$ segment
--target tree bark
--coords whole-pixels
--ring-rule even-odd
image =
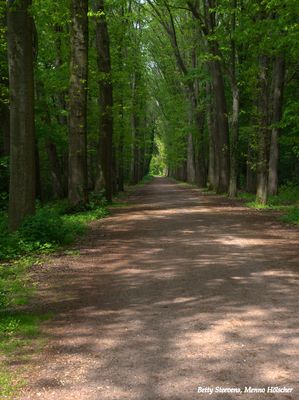
[[[233,103],[232,108],[232,117],[231,132],[230,155],[230,172],[229,195],[230,198],[235,198],[237,194],[238,165],[238,152],[239,148],[238,144],[239,128],[239,90],[236,82],[234,82],[232,86]]]
[[[229,175],[230,171],[229,166],[229,130],[224,82],[221,64],[219,60],[220,56],[219,44],[215,39],[211,40],[207,39],[207,45],[209,50],[214,57],[214,59],[208,63],[212,82],[212,89],[214,97],[215,117],[217,120],[217,137],[215,141],[216,146],[216,156],[219,167],[218,171],[219,173],[216,191],[219,193],[227,192],[229,184]],[[204,10],[204,25],[203,25],[196,5],[191,8],[194,16],[199,20],[203,33],[206,37],[214,33],[216,25],[216,15],[215,8],[216,4],[214,0],[204,0],[203,4]],[[192,2],[188,2],[189,5]]]
[[[217,145],[218,149],[217,154],[219,165],[219,177],[218,184],[216,188],[217,193],[222,193],[227,192],[229,183],[229,132],[226,101],[224,84],[220,62],[216,60],[210,62],[210,68],[215,105],[215,109],[217,121]],[[217,51],[213,48],[213,54],[217,56]]]
[[[0,125],[1,137],[0,156],[9,156],[10,150],[10,124],[9,107],[4,103],[0,103],[0,118],[1,122]]]
[[[216,189],[217,185],[218,173],[216,163],[216,146],[215,141],[217,136],[216,132],[218,128],[217,129],[216,119],[214,115],[213,99],[212,92],[211,84],[208,82],[206,86],[207,111],[206,116],[207,120],[207,124],[209,135],[209,151],[208,174],[208,186],[211,190],[211,188]]]
[[[49,159],[51,176],[52,180],[52,184],[53,196],[55,199],[59,199],[63,198],[64,194],[63,185],[63,181],[61,171],[60,161],[57,153],[57,149],[55,144],[49,139],[46,142],[46,148],[48,159]]]
[[[268,164],[269,142],[269,137],[268,114],[269,110],[268,97],[269,93],[268,86],[268,56],[261,56],[259,61],[259,65],[260,69],[259,76],[260,96],[259,103],[259,145],[258,152],[257,175],[257,186],[256,201],[261,204],[266,204],[268,196]]]
[[[200,110],[198,106],[200,95],[200,86],[199,79],[195,77],[193,84],[193,112],[195,128],[196,133],[194,139],[194,153],[195,175],[195,181],[199,187],[205,187],[207,181],[206,154],[204,139],[204,131],[205,117],[204,113]],[[198,62],[197,58],[196,49],[192,50],[192,64],[194,69],[198,67]]]
[[[9,210],[9,227],[11,231],[15,230],[19,227],[26,216],[35,213],[35,140],[34,111],[34,87],[33,64],[33,20],[27,9],[31,4],[31,0],[23,0],[17,1],[9,0],[8,5],[8,49],[9,71],[10,103],[10,183]]]
[[[268,188],[268,195],[277,195],[278,191],[278,168],[279,150],[279,146],[278,142],[280,130],[277,125],[280,121],[282,116],[283,96],[284,83],[285,73],[285,61],[284,57],[278,56],[275,60],[274,67],[273,108],[272,124],[274,125],[271,132],[271,139],[270,150],[269,165]]]
[[[9,112],[8,97],[5,93],[1,93],[0,104],[0,156],[9,156],[10,149],[10,132],[9,119],[10,119]],[[7,93],[9,92],[8,87],[8,70],[5,63],[1,63],[0,68],[0,83],[3,88],[7,89]],[[7,30],[7,17],[5,12],[0,17],[0,28],[3,33]],[[7,56],[5,51],[1,50],[2,56]],[[1,39],[5,39],[5,35],[4,37]]]
[[[98,174],[103,176],[105,191],[105,196],[108,201],[112,201],[113,185],[113,114],[113,87],[111,78],[110,42],[106,18],[104,11],[104,0],[96,0],[94,3],[94,11],[101,13],[96,19],[96,37],[98,69],[101,77],[99,81],[99,107],[100,111],[99,120],[99,158],[101,169]]]
[[[189,133],[187,137],[187,182],[191,183],[195,183],[195,170],[194,151],[193,137],[192,133]]]
[[[232,97],[232,120],[231,125],[230,148],[230,170],[229,193],[229,197],[234,199],[237,195],[238,166],[239,134],[239,120],[240,98],[238,83],[237,78],[238,74],[237,69],[237,64],[238,60],[236,43],[234,37],[236,26],[236,16],[237,0],[232,0],[232,6],[233,10],[231,22],[231,29],[232,33],[231,46],[230,74]]]
[[[252,147],[250,140],[248,142],[247,148],[247,152],[246,173],[246,191],[250,193],[256,193],[257,185],[257,177],[255,169],[253,167],[256,161],[255,158],[255,153]]]
[[[71,5],[71,60],[70,75],[69,126],[69,158],[68,197],[69,203],[73,206],[83,203],[87,203],[88,199],[87,192],[87,96],[88,60],[88,19],[87,15],[88,9],[88,0],[72,0]]]

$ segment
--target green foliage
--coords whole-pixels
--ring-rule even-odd
[[[299,225],[299,206],[292,208],[288,213],[281,218],[283,221],[289,223]]]
[[[150,174],[157,176],[164,176],[167,168],[165,161],[165,152],[164,145],[161,139],[157,136],[155,138],[153,154],[150,165]]]
[[[101,196],[93,195],[92,199],[87,210],[75,210],[75,214],[71,214],[66,202],[60,202],[38,209],[35,215],[27,218],[17,232],[9,234],[7,226],[7,215],[4,213],[0,214],[0,259],[5,260],[14,259],[26,254],[34,252],[46,252],[55,249],[59,246],[71,243],[77,235],[84,233],[88,222],[105,217],[108,212]]]
[[[0,316],[0,351],[4,352],[13,350],[20,346],[24,345],[24,340],[36,337],[38,334],[38,326],[41,321],[45,321],[51,317],[51,314],[45,314],[41,315],[35,314],[11,313],[2,313]]]
[[[249,193],[243,192],[239,193],[238,197],[248,201],[247,205],[257,208],[264,208],[269,209],[280,208],[286,206],[299,204],[299,186],[289,183],[290,184],[282,185],[279,189],[278,195],[274,196],[269,196],[267,205],[262,205],[255,203],[254,198],[255,200],[255,195]]]
[[[154,178],[152,174],[147,174],[149,175],[144,176],[142,180],[141,179],[140,184],[143,184],[151,182],[153,179]]]
[[[0,264],[0,355],[1,359],[0,374],[0,398],[9,398],[14,396],[19,388],[24,382],[16,380],[16,375],[9,372],[9,368],[5,366],[5,359],[9,359],[18,350],[18,357],[21,357],[20,352],[23,347],[30,344],[30,340],[38,335],[38,328],[40,321],[47,319],[51,315],[43,315],[43,316],[32,314],[17,313],[12,310],[17,306],[25,304],[33,289],[26,276],[26,270],[38,260],[30,255],[21,259],[4,264]]]
[[[159,176],[164,176],[166,167],[165,164],[160,156],[154,155],[152,158],[150,166],[150,172],[152,175]]]
[[[299,206],[299,185],[296,185],[290,182],[290,183],[283,185],[279,188],[279,194],[276,196],[270,196],[269,203],[269,204],[274,206],[279,205],[283,205],[298,204]]]
[[[0,355],[2,359],[2,364],[0,367],[0,398],[11,399],[15,398],[18,390],[25,384],[24,380],[18,378],[16,370],[15,373],[10,372],[6,365],[6,359],[9,364],[9,359],[14,356],[21,360],[26,359],[26,351],[22,356],[22,349],[31,345],[32,339],[38,338],[39,328],[39,323],[50,318],[50,314],[37,315],[35,314],[9,313],[0,313]]]
[[[5,264],[0,264],[0,312],[2,312],[8,308],[13,306],[18,305],[24,304],[28,295],[32,291],[27,285],[25,276],[25,272],[29,265],[34,262],[34,257],[28,257],[21,260],[12,262]]]
[[[42,208],[33,216],[27,217],[19,231],[20,236],[25,242],[32,243],[37,249],[41,246],[47,245],[51,246],[67,244],[71,242],[74,237],[73,233],[77,233],[68,224],[64,222],[63,218],[53,210],[46,208]]]
[[[0,369],[0,398],[3,399],[13,399],[17,392],[22,386],[24,382],[16,382],[12,374],[7,371],[7,369],[1,366]]]
[[[255,195],[249,193],[243,192],[239,193],[238,197],[241,199],[246,200],[245,204],[249,207],[254,208],[260,210],[270,210],[279,211],[283,212],[282,220],[289,223],[298,224],[299,222],[299,186],[290,183],[280,187],[278,195],[274,196],[269,196],[268,202],[265,206],[260,204],[255,201]]]

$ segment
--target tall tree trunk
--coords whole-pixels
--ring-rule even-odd
[[[42,184],[40,166],[40,156],[38,143],[36,140],[35,147],[35,165],[36,171],[35,175],[36,181],[35,185],[36,191],[36,199],[37,199],[41,201],[45,200],[43,198]]]
[[[215,109],[218,129],[217,130],[217,145],[218,149],[217,154],[219,165],[219,181],[216,189],[218,193],[222,193],[227,192],[229,183],[229,132],[226,101],[224,84],[220,62],[216,60],[210,62],[210,69],[212,81],[213,94],[214,94]],[[215,46],[212,46],[214,56],[218,55],[218,53],[215,49]]]
[[[68,95],[67,90],[58,90],[52,97],[53,103],[55,104],[56,112],[56,118],[58,123],[62,128],[64,130],[68,131],[68,122],[67,111],[68,107],[66,99]],[[63,197],[67,196],[68,190],[68,164],[69,160],[68,154],[68,150],[64,150],[64,151],[59,160],[58,166],[60,164],[59,168],[60,176],[59,181],[61,182],[62,196]],[[63,27],[58,24],[54,26],[55,37],[56,35],[55,46],[55,68],[61,68],[64,62],[63,55],[61,35],[63,31]],[[51,173],[52,177],[54,195],[56,198],[56,190],[57,192],[57,196],[60,196],[60,185],[55,177],[56,173],[53,169]],[[53,147],[51,150],[47,150],[49,160],[53,159],[54,162],[56,156],[53,153]],[[53,142],[52,144],[56,148],[55,144]],[[65,111],[64,114],[60,111]]]
[[[196,182],[199,187],[205,187],[207,182],[207,175],[206,156],[206,152],[204,136],[204,117],[203,113],[197,110],[195,114],[197,131],[198,135],[197,138],[197,144],[195,153],[196,175]]]
[[[7,104],[8,96],[1,91],[0,106],[0,156],[9,156],[10,150],[10,120],[9,105]],[[0,84],[3,88],[7,89],[7,93],[9,93],[8,86],[9,85],[8,78],[8,70],[6,67],[6,63],[1,62],[0,69]],[[7,31],[7,17],[6,13],[1,11],[0,22],[0,28],[2,34]],[[7,57],[5,50],[2,55]],[[5,39],[5,37],[1,37],[1,39]],[[7,41],[7,35],[5,35],[6,39]]]
[[[202,17],[199,7],[199,2],[189,0],[187,3],[189,8],[193,15],[199,22],[202,33],[207,39],[207,45],[211,53],[214,57],[214,59],[208,63],[212,82],[212,88],[214,100],[215,114],[215,118],[217,118],[217,138],[215,138],[216,152],[216,158],[218,159],[219,167],[219,174],[216,189],[218,193],[222,193],[228,191],[229,181],[229,129],[227,113],[227,106],[226,102],[224,82],[221,65],[219,59],[220,55],[219,44],[214,38],[208,37],[214,34],[216,25],[216,4],[215,0],[205,0],[202,2],[204,17]]]
[[[276,57],[274,67],[273,108],[272,124],[274,125],[271,132],[271,139],[270,150],[269,165],[268,188],[268,195],[277,195],[278,191],[278,166],[279,150],[279,146],[278,142],[280,129],[277,126],[281,119],[282,115],[283,95],[285,72],[285,61],[284,57],[280,56]]]
[[[217,183],[218,173],[216,163],[216,152],[215,141],[217,136],[215,131],[218,129],[216,124],[216,120],[214,116],[213,103],[212,91],[211,84],[207,83],[206,87],[207,109],[207,123],[209,135],[209,153],[208,176],[208,187],[214,189],[217,187]]]
[[[46,142],[46,147],[47,155],[49,160],[52,183],[53,196],[55,199],[59,199],[63,198],[64,194],[62,178],[61,171],[60,161],[57,153],[57,149],[55,144],[49,139]]]
[[[238,166],[238,154],[239,148],[238,144],[239,122],[239,90],[235,81],[232,87],[233,100],[232,111],[231,138],[230,149],[230,174],[229,193],[229,197],[233,198],[236,197],[237,193]]]
[[[233,198],[237,196],[238,165],[238,155],[239,145],[238,141],[239,133],[239,116],[240,100],[239,89],[237,79],[238,74],[237,71],[237,64],[238,58],[236,45],[234,37],[236,26],[236,16],[237,0],[232,0],[232,6],[233,10],[231,22],[232,37],[231,42],[231,53],[230,72],[232,96],[232,121],[231,126],[230,149],[230,170],[229,193],[229,197]]]
[[[12,231],[18,228],[26,216],[34,213],[35,209],[35,140],[34,117],[34,87],[33,64],[33,20],[28,10],[32,0],[21,0],[16,2],[11,0],[8,3],[8,49],[9,71],[10,101],[10,184],[9,211],[9,227]]]
[[[71,5],[71,60],[70,75],[69,126],[69,161],[68,194],[69,203],[74,206],[80,203],[87,203],[87,128],[87,89],[88,67],[88,19],[87,15],[88,9],[88,0],[72,0]]]
[[[133,184],[137,184],[139,180],[140,162],[140,152],[137,134],[137,129],[136,131],[135,123],[134,126],[133,131],[134,137],[132,165],[132,174],[131,181]],[[135,119],[134,117],[133,115],[133,119]]]
[[[195,79],[193,84],[193,88],[194,93],[193,98],[193,114],[195,130],[194,147],[195,178],[196,183],[200,187],[206,187],[207,176],[206,161],[204,141],[204,124],[205,118],[204,113],[200,110],[198,106],[200,95],[200,89],[199,80]],[[197,68],[198,66],[197,58],[195,52],[193,52],[192,60],[193,64],[193,68]]]
[[[267,204],[268,186],[268,164],[269,142],[268,112],[269,112],[268,105],[269,107],[268,100],[269,95],[268,84],[268,56],[261,56],[259,62],[260,66],[259,79],[260,92],[259,107],[259,145],[258,149],[257,178],[257,186],[256,201],[261,204]]]
[[[120,134],[118,150],[118,191],[122,192],[123,190],[124,192],[124,137],[125,133],[124,132],[125,125],[124,120],[124,112],[123,99],[121,99],[121,125],[120,130],[121,128]]]
[[[94,10],[100,14],[96,19],[96,37],[98,68],[101,76],[99,83],[99,106],[100,110],[99,121],[99,158],[101,167],[101,171],[98,172],[103,177],[105,189],[105,196],[108,201],[112,201],[113,183],[113,99],[113,88],[111,76],[110,42],[106,18],[104,10],[104,0],[96,0],[94,3]]]
[[[227,192],[229,185],[229,130],[224,82],[221,64],[219,60],[220,56],[219,43],[214,39],[212,40],[207,40],[209,50],[215,59],[209,62],[208,66],[209,66],[212,83],[212,87],[214,98],[215,117],[217,120],[217,137],[215,142],[217,151],[216,154],[217,160],[219,167],[218,171],[219,173],[216,191],[219,193]],[[209,35],[214,34],[216,23],[216,13],[215,8],[216,4],[215,0],[205,0],[203,4],[204,6],[205,21],[204,34]]]
[[[63,180],[61,164],[57,153],[57,149],[51,138],[45,138],[45,148],[48,158],[49,164],[52,183],[52,194],[54,199],[59,199],[63,198],[65,193],[63,185]],[[51,119],[51,115],[46,101],[43,108],[43,114],[41,119],[44,125],[50,127],[52,123]],[[42,82],[38,81],[36,84],[36,89],[37,101],[41,102],[45,96],[44,86]],[[37,198],[39,191],[37,186]],[[38,151],[38,143],[36,146]],[[41,175],[37,171],[37,175]],[[36,158],[39,160],[39,157]],[[37,180],[38,183],[38,177]]]
[[[191,132],[190,132],[187,137],[187,182],[191,183],[195,183],[195,170],[194,151],[193,136]]]
[[[247,153],[246,174],[246,191],[250,193],[256,193],[257,183],[257,177],[256,172],[253,166],[256,162],[255,157],[255,152],[252,147],[252,145],[249,140],[247,148]]]
[[[10,150],[10,126],[9,107],[4,103],[0,103],[0,132],[1,136],[0,147],[0,156],[9,156]]]

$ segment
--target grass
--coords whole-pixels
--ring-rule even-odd
[[[33,351],[37,351],[41,344],[41,339],[38,337],[39,333],[39,324],[44,321],[50,318],[50,314],[43,315],[5,312],[0,314],[0,352],[1,356],[0,373],[0,399],[13,399],[16,395],[18,391],[26,382],[22,377],[23,367],[21,367],[31,355]],[[9,362],[12,358],[17,361],[20,366],[13,370],[9,369]],[[35,349],[32,348],[32,339],[35,339]]]
[[[7,370],[2,366],[0,366],[0,399],[13,399],[16,394],[21,387],[24,386],[25,382],[24,380],[18,380],[14,377],[13,377],[11,373],[7,372]]]
[[[280,188],[278,195],[274,196],[269,196],[268,202],[265,206],[260,204],[255,201],[255,195],[250,193],[242,192],[237,196],[245,201],[246,206],[259,210],[265,210],[280,211],[284,214],[279,218],[284,221],[292,224],[299,225],[299,185],[285,185]]]

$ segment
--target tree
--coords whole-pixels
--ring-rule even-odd
[[[96,37],[97,57],[99,73],[99,97],[98,101],[99,109],[99,131],[98,154],[99,159],[98,180],[102,177],[104,181],[105,193],[106,198],[108,201],[112,201],[113,187],[113,176],[114,172],[113,165],[113,89],[111,73],[110,41],[106,17],[104,0],[96,0],[94,3],[94,10],[96,14]]]
[[[9,224],[10,230],[14,230],[18,228],[26,216],[34,213],[35,209],[35,135],[34,112],[34,86],[33,63],[33,39],[34,35],[33,26],[33,19],[29,11],[31,0],[23,0],[17,1],[11,0],[7,2],[8,10],[8,49],[9,71],[10,107],[10,185],[9,208]]]
[[[88,199],[87,194],[87,102],[88,53],[88,0],[72,0],[71,5],[71,54],[69,104],[69,168],[68,191],[68,198],[71,205],[75,206],[81,203],[87,203]]]
[[[276,56],[275,58],[273,72],[273,111],[272,122],[273,126],[271,132],[269,163],[268,188],[268,195],[277,195],[278,191],[278,173],[279,151],[279,147],[278,143],[280,130],[279,125],[282,117],[283,95],[286,65],[284,56]]]
[[[215,31],[217,27],[216,8],[216,4],[214,0],[203,0],[203,15],[199,9],[199,1],[186,1],[192,13],[198,22],[203,35],[206,39],[207,45],[207,49],[211,56],[208,64],[212,83],[213,103],[215,108],[215,112],[217,116],[217,123],[215,131],[216,137],[214,141],[216,149],[215,153],[218,160],[217,183],[216,189],[218,193],[222,193],[228,191],[229,181],[229,128],[227,114],[227,107],[223,71],[221,63],[221,55],[220,48]]]
[[[9,156],[9,129],[9,115],[8,92],[8,83],[7,48],[7,31],[6,10],[4,5],[0,5],[0,122],[0,156]]]

